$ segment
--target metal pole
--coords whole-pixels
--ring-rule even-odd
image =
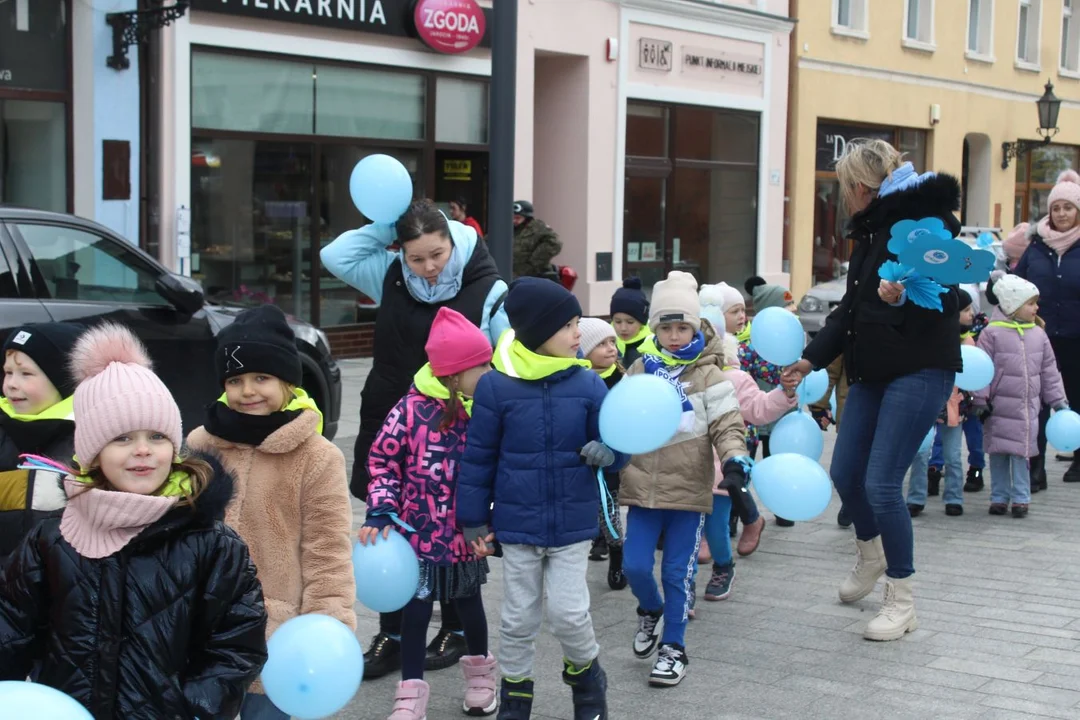
[[[518,0],[497,0],[493,5],[492,42],[492,67],[489,106],[490,146],[489,169],[488,247],[503,277],[508,280],[512,277],[514,177],[516,71]]]

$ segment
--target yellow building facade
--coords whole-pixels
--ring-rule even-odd
[[[838,277],[851,249],[841,230],[847,218],[832,165],[848,141],[857,137],[884,138],[904,152],[917,168],[955,174],[965,187],[961,220],[965,225],[1001,227],[1006,232],[1021,221],[1038,219],[1046,213],[1046,197],[1061,169],[1080,168],[1080,0],[799,0],[792,14],[799,18],[792,42],[793,78],[789,130],[787,243],[785,249],[794,295],[801,296],[811,285]],[[1040,139],[1037,104],[1048,80],[1061,102],[1054,141],[1013,159],[1003,170],[1003,142]]]

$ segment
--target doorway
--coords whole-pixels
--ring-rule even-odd
[[[454,201],[465,201],[467,213],[477,221],[486,235],[488,211],[488,162],[489,154],[485,152],[448,150],[438,150],[435,155],[435,193],[434,198],[444,212],[449,213],[449,202]]]

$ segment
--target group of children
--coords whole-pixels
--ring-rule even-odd
[[[4,378],[0,425],[0,680],[32,679],[66,692],[97,717],[147,717],[272,719],[289,717],[267,699],[257,679],[267,656],[267,638],[282,622],[304,613],[324,613],[355,629],[355,584],[351,561],[351,512],[343,455],[321,435],[322,414],[301,388],[302,368],[292,329],[280,309],[267,305],[240,313],[218,336],[216,367],[192,370],[217,373],[224,393],[206,407],[205,423],[184,440],[178,404],[153,370],[146,349],[126,327],[108,322],[88,329],[64,322],[29,325],[13,330],[4,345]]]
[[[762,388],[740,365],[739,337],[747,322],[743,294],[726,284],[701,288],[689,273],[673,272],[654,287],[650,303],[636,278],[628,279],[611,299],[611,321],[585,317],[574,295],[549,280],[522,277],[511,285],[504,304],[511,326],[494,347],[468,320],[448,308],[439,309],[426,346],[428,362],[415,376],[413,387],[390,413],[371,453],[367,519],[359,537],[365,545],[398,531],[408,539],[421,561],[418,595],[406,606],[401,636],[402,676],[395,693],[391,720],[423,720],[431,690],[423,678],[424,643],[434,600],[452,600],[461,617],[469,653],[462,661],[466,680],[462,710],[471,715],[497,714],[503,720],[530,718],[533,703],[535,643],[545,613],[564,654],[563,680],[571,689],[576,719],[607,718],[606,679],[591,618],[587,573],[588,560],[608,561],[607,584],[616,591],[629,586],[639,604],[632,650],[641,660],[656,656],[648,679],[651,686],[676,686],[687,672],[686,626],[694,611],[696,574],[703,537],[708,537],[715,567],[704,597],[710,601],[728,598],[734,573],[728,525],[733,509],[746,523],[738,552],[747,556],[757,548],[764,523],[747,489],[754,426],[771,424],[798,406],[794,386]],[[650,374],[672,384],[682,401],[683,417],[676,434],[659,450],[629,457],[607,446],[600,437],[599,414],[607,391],[627,375]],[[498,662],[489,649],[481,590],[488,573],[486,557],[501,555],[504,585]],[[653,574],[657,546],[662,548],[660,585]],[[619,506],[629,508],[624,528]]]

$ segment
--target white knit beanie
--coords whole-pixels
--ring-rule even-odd
[[[673,270],[666,279],[655,284],[651,300],[649,326],[654,332],[660,323],[683,322],[690,324],[696,332],[700,330],[700,304],[697,291],[698,287],[696,279],[689,273]]]
[[[722,313],[725,313],[732,308],[739,305],[745,306],[746,300],[740,291],[724,282],[716,284],[708,284],[702,285],[699,291],[699,299],[701,306],[714,305],[720,307]]]
[[[616,337],[615,331],[611,324],[598,318],[586,317],[579,321],[579,330],[581,334],[580,346],[582,354],[586,357],[600,344],[606,339]]]
[[[993,286],[993,292],[998,300],[998,306],[1005,315],[1011,316],[1029,300],[1039,296],[1039,290],[1034,284],[1016,275],[1003,275]]]

